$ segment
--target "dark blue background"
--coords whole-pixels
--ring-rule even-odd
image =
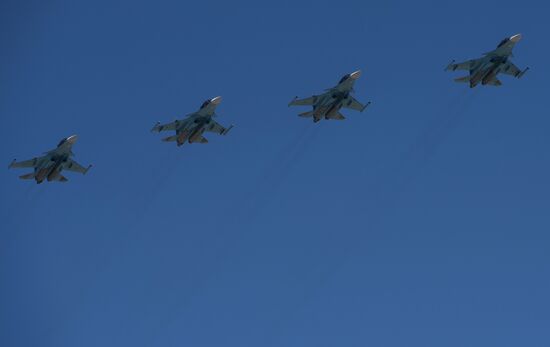
[[[380,1],[249,1],[2,1],[0,5],[0,159],[7,166],[13,158],[28,159],[54,147],[61,138],[77,133],[76,160],[95,165],[86,176],[68,173],[69,182],[39,185],[16,178],[26,170],[0,170],[0,346],[548,346],[550,342],[549,130],[548,5],[540,1]],[[505,37],[520,32],[525,38],[516,46],[514,63],[532,68],[520,81],[504,75],[502,88],[469,88],[451,81],[462,74],[442,71],[451,59],[467,60],[492,49]],[[295,116],[308,108],[286,108],[291,98],[320,92],[357,68],[364,72],[356,87],[358,100],[374,102],[363,114],[345,110],[347,121],[315,123]],[[148,132],[156,121],[167,122],[197,109],[206,98],[222,95],[218,121],[236,126],[227,137],[209,134],[210,144],[177,147]]]

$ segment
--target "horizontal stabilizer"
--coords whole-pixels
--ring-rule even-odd
[[[299,114],[300,117],[312,117],[314,115],[315,111],[313,110],[311,111],[310,111],[302,113]]]
[[[463,77],[457,78],[456,77],[455,82],[462,83],[469,83],[471,78],[469,77],[471,76],[465,76]]]
[[[346,118],[339,112],[335,112],[329,116],[327,116],[327,118],[337,120],[343,120]]]
[[[176,141],[178,136],[176,135],[172,136],[170,136],[162,139],[162,141],[167,142],[172,142]]]
[[[34,179],[35,175],[34,173],[30,173],[28,174],[22,175],[18,178],[25,180],[32,179]]]
[[[495,86],[497,87],[502,85],[502,82],[499,80],[495,78],[491,80],[486,83],[488,85]]]
[[[197,137],[192,137],[189,142],[192,143],[200,143],[204,144],[209,142],[208,141],[205,137],[201,136],[195,136]]]
[[[68,180],[67,178],[61,175],[59,175],[57,179],[57,181],[62,182],[67,182]]]

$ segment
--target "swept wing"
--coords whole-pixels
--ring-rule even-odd
[[[208,126],[205,130],[209,132],[212,132],[217,133],[221,135],[226,135],[233,127],[233,125],[229,126],[231,127],[226,128],[217,122],[213,120],[212,119],[210,123]]]
[[[313,96],[306,98],[300,99],[297,97],[294,98],[289,104],[289,106],[305,106],[314,105],[317,101],[319,97],[320,96],[313,95]]]
[[[370,103],[370,102],[365,105],[364,105],[353,97],[353,96],[349,95],[347,99],[342,106],[346,108],[356,110],[362,112]]]
[[[162,124],[159,122],[157,122],[153,128],[152,127],[151,132],[158,132],[165,131],[176,130],[179,124],[181,124],[177,121],[174,121],[174,122],[163,124]]]
[[[86,174],[91,167],[91,165],[85,168],[81,165],[72,159],[70,157],[63,165],[63,169],[65,170]]]
[[[509,61],[504,64],[505,65],[501,68],[501,72],[505,74],[513,76],[519,78],[523,76],[523,75],[528,69],[523,70],[523,71],[519,69],[516,65]]]
[[[455,71],[456,70],[471,70],[471,69],[475,64],[476,60],[469,60],[464,62],[458,63],[453,62],[447,66],[446,70],[448,71],[449,70]]]
[[[23,161],[17,162],[15,159],[9,166],[9,168],[25,168],[36,167],[37,165],[43,157],[35,157],[35,158]]]

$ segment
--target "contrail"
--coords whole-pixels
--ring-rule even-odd
[[[160,192],[162,191],[170,177],[174,174],[179,161],[171,151],[166,151],[164,155],[158,160],[158,164],[153,166],[149,178],[145,178],[150,182],[153,182],[149,189],[143,194],[144,200],[141,208],[137,208],[137,216],[136,221],[142,220],[145,216],[155,201]]]
[[[366,228],[372,231],[382,220],[384,210],[392,210],[398,202],[404,187],[412,182],[422,167],[426,166],[440,147],[459,126],[464,115],[470,108],[477,94],[467,91],[453,98],[440,110],[436,112],[440,117],[418,136],[417,140],[400,156],[391,170],[380,174],[379,184],[373,185],[376,190],[368,194],[375,194],[377,198],[377,206],[374,210],[366,211]],[[327,266],[322,269],[314,268],[304,276],[310,277],[312,284],[305,286],[289,306],[292,310],[281,314],[276,325],[278,333],[273,333],[266,337],[266,345],[275,345],[279,340],[285,325],[301,308],[305,307],[306,303],[312,300],[315,296],[346,263],[355,252],[365,242],[358,238],[357,233],[352,232],[347,235],[347,241],[341,242],[345,245],[343,253],[345,256]],[[413,164],[421,160],[420,166]],[[388,195],[388,191],[395,193]],[[411,170],[402,170],[407,168]]]
[[[244,203],[237,206],[233,218],[229,221],[220,221],[218,229],[225,232],[219,232],[219,237],[211,242],[215,257],[210,268],[202,269],[201,276],[195,279],[192,293],[173,305],[174,309],[171,313],[165,316],[160,326],[166,327],[174,322],[182,310],[195,296],[199,294],[202,286],[213,276],[218,273],[224,263],[224,259],[228,258],[239,243],[243,242],[252,231],[245,231],[242,225],[248,225],[252,219],[257,218],[270,203],[274,194],[288,175],[298,159],[304,155],[315,134],[315,126],[311,123],[301,128],[281,149],[275,157],[261,172],[258,178],[243,199]],[[224,231],[235,231],[239,229],[239,233],[230,234]]]
[[[315,128],[313,124],[308,124],[297,132],[296,136],[283,146],[281,150],[263,172],[254,187],[251,195],[246,200],[247,209],[246,213],[248,217],[255,217],[262,212],[265,207],[269,204],[271,198],[290,173],[292,169],[307,150],[309,144],[313,138]]]

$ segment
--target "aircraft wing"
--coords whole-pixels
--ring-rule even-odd
[[[212,120],[210,125],[206,128],[206,131],[217,133],[222,135],[226,135],[233,127],[233,125],[227,128],[224,127],[217,122],[213,120]]]
[[[361,112],[371,103],[368,103],[365,105],[355,99],[354,97],[350,96],[349,96],[347,101],[344,102],[343,107],[350,109],[356,110]]]
[[[35,157],[35,158],[23,161],[17,162],[15,159],[9,166],[9,168],[25,168],[36,167],[42,157]]]
[[[521,70],[511,62],[506,62],[501,70],[502,73],[510,75],[519,78],[523,76],[523,74],[528,70]]]
[[[469,71],[473,65],[473,63],[476,61],[474,60],[470,60],[460,63],[455,63],[454,61],[450,64],[448,65],[446,69],[447,71],[450,70],[454,71],[457,70],[467,70]]]
[[[315,95],[307,98],[300,99],[297,97],[294,98],[289,104],[289,106],[303,106],[312,105],[316,103],[318,98],[319,97]]]
[[[176,130],[178,125],[178,121],[174,121],[174,122],[164,124],[160,124],[160,122],[157,122],[153,128],[152,127],[151,132],[158,132],[170,130]]]
[[[91,167],[91,165],[90,165],[86,168],[85,168],[75,161],[69,158],[68,161],[63,164],[63,169],[84,174],[88,173],[87,172]]]

